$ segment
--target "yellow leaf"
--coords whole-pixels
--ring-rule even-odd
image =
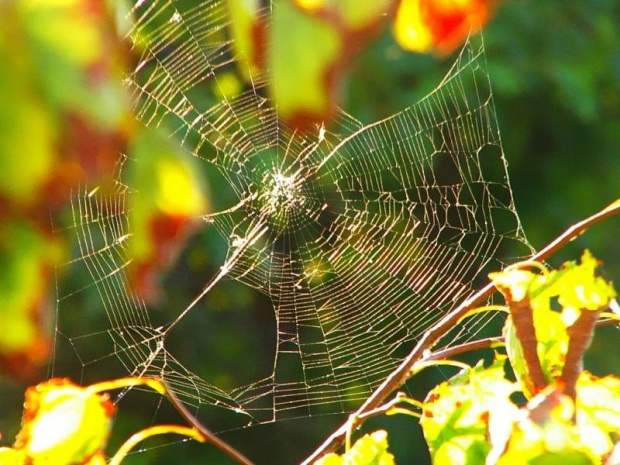
[[[205,182],[200,176],[200,170],[186,154],[178,153],[171,142],[157,132],[145,131],[134,139],[131,149],[132,161],[127,172],[131,185],[138,191],[129,197],[129,222],[132,235],[128,243],[128,252],[133,260],[130,269],[130,281],[135,290],[147,299],[154,299],[158,292],[156,275],[172,263],[199,222],[201,216],[207,213],[207,192]]]
[[[477,460],[482,463],[490,448],[487,438],[490,423],[498,424],[497,418],[503,421],[514,417],[518,409],[510,399],[510,395],[518,389],[516,384],[505,379],[504,367],[505,357],[498,356],[493,364],[486,369],[482,363],[455,376],[446,382],[440,384],[429,393],[424,403],[423,415],[420,422],[434,462],[439,463],[462,464],[473,463]]]
[[[216,81],[214,79],[214,92],[217,97],[221,99],[229,100],[240,94],[243,89],[243,85],[235,73],[229,72],[222,72]]]
[[[403,0],[400,5],[394,24],[394,35],[398,43],[403,49],[420,53],[425,53],[431,51],[433,47],[433,36],[423,17],[418,0]]]
[[[295,4],[299,7],[307,11],[313,12],[320,9],[325,7],[329,0],[294,0]]]
[[[5,88],[6,84],[0,76],[0,85],[2,85],[3,102],[0,111],[0,174],[0,194],[20,203],[27,203],[35,200],[40,193],[44,183],[51,175],[56,159],[55,146],[56,140],[54,123],[50,110],[20,88]],[[27,155],[28,163],[22,163]]]
[[[377,0],[361,2],[358,0],[330,0],[329,2],[332,8],[336,9],[339,13],[346,27],[358,31],[367,28],[381,19],[383,15],[388,13],[393,3],[393,0]]]
[[[27,389],[23,424],[15,443],[15,448],[23,451],[33,465],[54,463],[60,465],[86,462],[105,447],[111,425],[111,418],[115,408],[107,397],[92,393],[68,380],[53,379]]]
[[[26,456],[22,451],[7,447],[0,447],[0,464],[5,465],[26,465]]]
[[[161,157],[155,167],[157,175],[155,180],[158,184],[157,195],[155,199],[156,205],[164,214],[186,216],[197,216],[205,213],[205,200],[202,193],[202,189],[197,187],[197,183],[195,179],[195,175],[191,167],[184,163],[181,158],[171,156],[169,157]]]
[[[610,452],[614,444],[613,437],[617,441],[617,435],[620,430],[620,378],[611,375],[602,378],[598,378],[584,370],[577,381],[577,405],[576,409],[577,425],[581,435],[595,454],[601,456]]]
[[[575,265],[565,264],[564,267],[568,270],[561,281],[558,281],[558,300],[561,305],[567,309],[596,311],[608,306],[611,299],[615,297],[616,293],[611,283],[605,281],[603,278],[596,276],[596,270],[598,266],[598,262],[587,249],[583,254],[579,265]]]
[[[104,46],[99,26],[94,19],[95,15],[84,14],[81,10],[85,6],[81,0],[55,0],[51,1],[31,0],[23,3],[30,16],[28,23],[33,25],[32,32],[36,39],[40,41],[74,64],[83,65],[92,64],[101,54]]]

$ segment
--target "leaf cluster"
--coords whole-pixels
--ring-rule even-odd
[[[618,319],[618,314],[604,311],[615,304],[616,293],[612,285],[597,274],[598,261],[586,250],[579,262],[566,262],[560,269],[551,271],[538,262],[522,262],[490,276],[492,281],[505,297],[508,316],[504,328],[507,357],[496,353],[494,361],[486,368],[482,361],[474,366],[465,368],[455,376],[432,389],[422,404],[410,399],[409,404],[419,404],[420,421],[434,464],[527,464],[563,463],[578,464],[617,463],[620,449],[620,378],[612,375],[599,378],[583,369],[583,355],[590,343],[598,318]],[[361,440],[342,456],[328,455],[336,463],[366,464],[377,463],[371,451],[354,459],[351,451],[363,448]],[[516,377],[514,382],[505,372],[507,359]],[[382,433],[381,442],[383,453],[387,454],[387,438]],[[519,392],[527,399],[521,406],[514,400]],[[388,413],[403,413],[403,409],[391,408]],[[364,443],[369,441],[368,435],[363,438]]]

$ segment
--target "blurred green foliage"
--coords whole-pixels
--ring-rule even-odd
[[[502,1],[484,33],[490,77],[516,204],[528,238],[539,249],[570,224],[618,198],[620,174],[620,0],[545,2],[536,0]],[[93,87],[84,78],[80,63],[115,41],[109,36],[99,40],[92,31],[104,26],[61,21],[51,12],[26,16],[6,2],[0,5],[0,154],[0,193],[23,202],[34,202],[33,189],[51,175],[72,173],[73,162],[66,164],[52,152],[60,140],[74,140],[71,120],[65,115],[76,113],[103,132],[121,124],[123,137],[135,130],[125,122],[126,100],[120,86],[124,57],[109,54],[112,77]],[[181,337],[170,340],[179,358],[196,372],[224,387],[239,385],[270,369],[275,338],[274,316],[269,302],[241,284],[227,282],[199,306],[202,311],[192,313]],[[368,123],[385,117],[418,100],[436,86],[453,61],[402,52],[387,29],[367,48],[353,51],[349,71],[338,87],[340,103],[348,112]],[[260,463],[296,463],[314,449],[344,418],[320,417],[272,424],[223,434],[223,438]],[[195,237],[164,283],[165,291],[155,313],[184,307],[222,263],[226,248],[212,228]],[[612,278],[620,276],[620,249],[616,244],[619,219],[611,219],[578,239],[552,260],[555,265],[586,247],[605,262],[604,270]],[[390,449],[401,463],[426,463],[429,457],[418,426],[410,419],[400,417],[368,421],[368,431],[385,426],[390,432]],[[167,463],[228,463],[218,452],[201,445],[182,443],[154,449],[128,457],[126,464]],[[24,385],[3,378],[0,399],[3,414],[0,429],[8,439],[18,426]],[[156,402],[130,403],[131,398],[124,404],[129,413],[118,418],[117,431],[134,431],[156,417],[179,421]],[[71,375],[75,380],[109,377],[104,373],[92,373],[79,357],[88,355],[88,349],[75,347],[56,353],[49,373]],[[63,328],[80,328],[80,334],[96,333],[103,315],[95,295],[64,315]],[[594,373],[618,372],[620,355],[605,348],[604,331],[595,340],[587,361]],[[204,168],[210,188],[224,204],[228,189],[225,180]],[[0,231],[9,219],[24,217],[22,206],[8,208],[6,200],[0,201]],[[410,387],[411,394],[420,399],[428,388],[445,377],[438,372]],[[60,285],[73,291],[89,284],[88,277],[70,273]],[[37,211],[36,222],[27,215],[25,221],[39,225],[50,217]],[[0,234],[0,250],[19,244]],[[117,151],[116,142],[106,145]],[[74,147],[61,153],[78,152]],[[156,439],[146,446],[161,444]],[[214,410],[213,424],[219,423]]]
[[[48,322],[52,320],[51,294],[54,270],[69,246],[53,234],[53,219],[58,218],[71,190],[83,183],[98,180],[112,172],[128,131],[127,124],[130,119],[129,101],[122,86],[123,55],[104,3],[89,7],[76,1],[4,2],[0,5],[0,136],[0,263],[0,317],[12,343],[0,345],[0,363],[5,370],[22,377],[32,377],[50,354],[52,336]]]

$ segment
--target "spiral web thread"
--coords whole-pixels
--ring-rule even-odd
[[[398,363],[425,330],[472,293],[489,270],[501,268],[503,249],[524,256],[531,253],[514,207],[503,155],[481,39],[470,38],[441,84],[423,100],[386,119],[366,126],[340,109],[332,123],[304,132],[294,130],[278,119],[266,91],[266,78],[255,73],[246,91],[232,99],[216,99],[205,90],[217,85],[222,72],[234,69],[237,60],[227,31],[229,20],[226,3],[209,0],[185,9],[186,1],[140,1],[134,8],[135,25],[128,38],[141,56],[135,71],[125,80],[135,103],[135,114],[147,127],[167,126],[190,154],[218,168],[240,201],[230,209],[204,217],[207,227],[215,227],[230,244],[226,261],[195,301],[180,309],[170,309],[169,324],[155,327],[146,303],[130,291],[125,271],[132,258],[128,255],[127,197],[138,194],[119,181],[113,193],[82,192],[73,199],[73,226],[79,246],[78,258],[66,265],[81,268],[91,276],[85,288],[59,296],[60,317],[69,299],[96,287],[110,324],[96,333],[69,335],[57,330],[73,346],[85,370],[116,356],[128,374],[162,376],[181,399],[199,413],[212,406],[225,410],[241,426],[294,417],[349,411],[361,403]],[[168,334],[222,278],[233,278],[270,297],[276,315],[277,341],[272,372],[250,384],[227,392],[185,368],[166,347]],[[486,314],[472,318],[441,341],[444,346],[475,338],[494,315]],[[82,347],[106,346],[108,351],[82,358]],[[268,19],[273,12],[267,8],[263,13]]]

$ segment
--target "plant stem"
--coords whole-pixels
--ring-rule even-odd
[[[301,465],[309,465],[326,453],[336,450],[342,443],[348,430],[361,424],[360,416],[379,407],[390,394],[405,383],[412,368],[437,341],[457,324],[462,317],[475,306],[488,299],[495,290],[493,283],[489,283],[467,299],[440,320],[425,333],[402,363],[384,380],[356,412],[318,447]],[[569,227],[562,234],[533,256],[530,260],[543,261],[595,224],[620,212],[620,198],[613,203],[591,216]]]
[[[191,414],[179,398],[174,393],[164,379],[163,382],[166,386],[167,396],[173,405],[185,420],[200,432],[204,437],[206,441],[212,444],[237,462],[243,465],[253,465],[253,462],[251,461],[240,452],[218,437],[199,421],[195,416]]]
[[[130,451],[139,443],[152,436],[164,434],[178,434],[190,437],[200,442],[204,442],[204,438],[199,432],[192,428],[176,425],[156,425],[158,426],[153,426],[132,435],[119,449],[109,462],[109,465],[120,465]]]

